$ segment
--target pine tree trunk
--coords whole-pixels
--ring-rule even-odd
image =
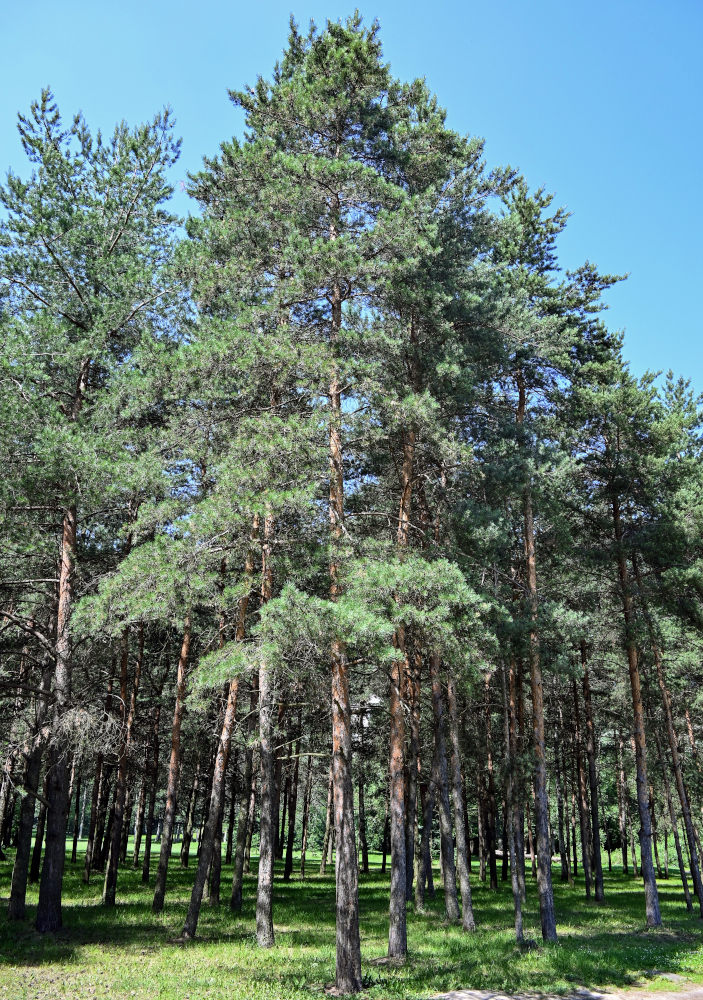
[[[486,831],[487,851],[490,877],[489,884],[491,890],[497,891],[498,885],[496,861],[496,842],[497,838],[495,778],[494,774],[492,748],[490,685],[491,676],[489,671],[485,676],[484,689],[484,700],[486,735],[487,765],[486,806]]]
[[[71,857],[71,864],[75,864],[77,859],[77,847],[78,841],[79,823],[81,796],[81,776],[79,771],[77,776],[75,792],[74,824]]]
[[[273,700],[273,680],[270,667],[265,657],[261,657],[259,665],[259,690],[260,802],[259,860],[256,911],[256,928],[257,942],[260,947],[271,947],[274,943],[273,915],[272,911],[275,837],[274,797]],[[273,573],[271,563],[271,553],[274,525],[272,513],[265,514],[262,550],[262,605],[273,596]]]
[[[134,869],[138,869],[139,865],[139,860],[143,831],[146,802],[146,797],[148,778],[146,773],[141,782],[134,833],[134,842],[132,864]]]
[[[363,743],[358,768],[358,791],[359,813],[359,837],[361,852],[361,869],[364,874],[368,874],[369,870],[369,860],[366,825],[365,794],[365,782],[363,752]],[[361,721],[361,728],[363,732],[363,715]]]
[[[255,794],[256,782],[254,768],[254,757],[253,740],[256,710],[258,703],[258,686],[256,676],[252,682],[250,698],[250,707],[248,719],[248,739],[245,754],[245,763],[238,814],[236,846],[234,854],[234,864],[232,888],[230,899],[230,909],[234,912],[240,912],[242,905],[242,891],[247,841],[250,828],[253,827],[253,801]]]
[[[514,679],[506,684],[506,670],[505,665],[501,672],[503,698],[504,736],[506,760],[506,811],[509,833],[507,838],[510,861],[511,883],[513,897],[516,943],[521,944],[524,939],[522,911],[522,898],[519,879],[519,868],[516,855],[518,812],[515,806],[513,796],[515,765],[514,760],[516,725],[514,700],[507,695],[514,690]],[[515,669],[514,658],[511,658],[510,673],[514,675]]]
[[[64,747],[54,742],[50,747],[48,757],[49,782],[47,792],[46,847],[41,877],[35,927],[41,933],[58,931],[62,925],[61,899],[65,861],[65,848],[68,813],[68,763]],[[57,732],[61,721],[70,708],[71,691],[72,653],[70,630],[70,617],[72,613],[77,532],[77,514],[75,506],[71,506],[64,512],[55,650],[54,699],[53,729]],[[80,408],[88,367],[84,361],[73,409],[76,417]]]
[[[537,845],[537,878],[542,936],[545,941],[557,941],[556,921],[551,872],[551,845],[549,839],[549,809],[547,788],[543,696],[539,638],[536,627],[537,615],[537,594],[535,548],[531,492],[527,486],[524,496],[525,550],[530,603],[531,624],[530,639],[530,676],[532,701],[535,763],[534,776],[535,808],[535,821]]]
[[[618,779],[617,783],[618,801],[618,808],[619,830],[622,855],[622,866],[623,874],[629,874],[626,813],[627,791],[624,769],[623,740],[622,735],[618,734]]]
[[[26,915],[26,892],[31,846],[32,831],[34,819],[36,793],[38,788],[44,746],[40,745],[32,750],[27,760],[24,779],[24,794],[20,809],[20,822],[18,834],[18,844],[13,867],[8,915],[9,920],[24,920]],[[43,832],[37,827],[37,843],[43,838]],[[37,878],[39,868],[37,863]]]
[[[181,728],[185,705],[189,653],[191,636],[190,614],[185,618],[183,637],[178,665],[175,704],[171,738],[171,747],[165,805],[161,835],[161,844],[152,909],[152,913],[159,913],[163,910],[166,888],[166,880],[171,852],[181,755]]]
[[[150,789],[149,794],[149,802],[145,827],[145,845],[142,869],[142,884],[148,884],[150,877],[150,865],[152,840],[158,779],[159,751],[159,725],[161,709],[160,703],[155,706],[153,712],[151,758],[149,772]]]
[[[182,867],[185,868],[189,867],[190,849],[193,835],[194,821],[198,795],[200,774],[200,764],[201,756],[199,751],[196,757],[194,776],[190,793],[180,853],[180,862]]]
[[[431,842],[432,824],[435,796],[435,785],[431,781],[428,786],[421,786],[423,802],[423,824],[421,842],[421,852],[420,875],[415,884],[415,911],[421,913],[424,911],[425,895],[434,898],[434,888],[431,853]]]
[[[614,498],[612,508],[615,541],[618,549],[617,558],[625,631],[625,638],[632,697],[635,752],[637,797],[640,820],[640,859],[645,888],[646,922],[648,926],[660,926],[662,922],[660,911],[657,886],[652,859],[652,842],[651,819],[649,811],[645,732],[637,649],[634,627],[631,592],[623,541],[619,502]]]
[[[288,808],[288,833],[284,871],[284,880],[288,881],[292,873],[293,865],[293,854],[295,834],[299,772],[302,720],[301,713],[299,709],[296,739],[290,784]]]
[[[561,869],[561,883],[570,883],[570,868],[567,848],[568,844],[568,836],[565,841],[564,800],[564,793],[562,781],[562,773],[560,763],[560,755],[561,747],[557,732],[555,730],[555,769],[557,796],[557,818],[558,840]]]
[[[124,736],[120,752],[115,795],[115,808],[110,849],[103,892],[103,904],[109,907],[115,906],[118,867],[121,847],[127,788],[127,773],[136,713],[136,707],[144,653],[144,626],[140,623],[138,634],[138,648],[129,706],[126,716]],[[127,704],[128,632],[126,628],[123,637],[123,645],[121,677],[121,696],[123,707]]]
[[[572,679],[572,687],[574,715],[574,726],[573,735],[578,782],[579,823],[581,836],[582,864],[584,874],[586,899],[591,899],[591,836],[585,774],[583,763],[582,744],[578,691],[575,679]]]
[[[698,900],[701,918],[703,918],[703,886],[701,882],[700,863],[689,799],[684,783],[677,738],[674,727],[671,697],[666,682],[661,652],[649,611],[644,602],[644,590],[636,561],[633,556],[633,564],[641,601],[643,605],[657,673],[657,679],[663,705],[667,738],[669,745],[671,762],[691,859],[691,876],[695,894]],[[689,718],[689,739],[693,736]],[[695,740],[691,744],[695,749]]]
[[[351,709],[349,687],[349,667],[344,642],[336,636],[331,645],[331,669],[333,790],[336,854],[336,987],[342,993],[359,992],[362,986],[358,901],[358,874],[353,801]],[[342,416],[341,380],[335,367],[331,373],[328,396],[329,404],[329,506],[331,549],[329,569],[330,599],[335,602],[342,593],[339,579],[338,548],[344,535],[344,474],[341,432]],[[334,352],[342,325],[342,290],[336,281],[332,287],[330,343]],[[331,210],[332,219],[336,220],[341,208],[339,198],[335,196]],[[331,240],[336,238],[336,221],[331,224]]]
[[[327,803],[326,808],[326,816],[325,831],[323,839],[322,851],[319,871],[321,875],[325,875],[327,862],[328,849],[332,833],[333,825],[333,763],[331,759],[329,773]]]
[[[41,733],[49,711],[49,697],[53,672],[51,660],[47,654],[44,658],[40,688],[35,705],[35,721],[31,743],[27,748],[24,778],[24,794],[21,801],[16,853],[12,874],[8,916],[9,920],[24,920],[26,915],[26,892],[29,870],[36,795],[38,789],[45,744],[45,736]]]
[[[198,864],[183,933],[185,940],[195,937],[198,922],[203,893],[209,870],[212,864],[215,850],[219,848],[221,858],[221,843],[216,836],[218,826],[221,822],[226,774],[230,752],[232,731],[236,714],[239,680],[234,678],[229,684],[227,701],[218,744],[210,796],[210,806],[203,834]],[[219,874],[216,894],[219,902]]]
[[[40,807],[37,822],[34,847],[32,852],[31,863],[29,874],[29,884],[36,884],[39,879],[41,867],[41,857],[45,839],[46,819],[48,805],[47,798],[49,779],[48,769],[44,777]]]
[[[305,879],[306,858],[309,822],[309,816],[312,786],[312,756],[308,753],[307,762],[306,782],[304,790],[301,841],[301,849],[300,872],[301,880]]]
[[[225,857],[225,864],[228,865],[232,863],[234,840],[234,832],[236,815],[237,799],[237,773],[236,758],[235,758],[230,789],[229,809],[227,833]]]
[[[407,674],[409,711],[408,717],[409,725],[409,741],[407,757],[407,800],[405,833],[406,845],[406,901],[413,899],[413,883],[415,875],[415,841],[418,828],[418,813],[417,790],[420,767],[420,708],[422,655],[416,650],[408,662],[412,665]]]
[[[404,959],[407,953],[406,904],[406,863],[404,743],[405,738],[404,709],[402,695],[406,667],[404,652],[404,631],[401,625],[396,632],[396,645],[399,654],[392,662],[390,680],[390,756],[389,768],[391,871],[389,906],[389,933],[388,958]]]
[[[444,730],[444,711],[440,675],[439,671],[440,667],[439,654],[432,652],[429,656],[435,741],[432,777],[437,789],[437,801],[440,824],[442,872],[443,876],[446,918],[451,922],[457,921],[460,916],[456,885],[456,873],[454,861],[454,850],[449,802],[446,749]]]
[[[455,681],[450,673],[447,684],[447,696],[451,750],[452,792],[456,838],[457,865],[462,903],[462,928],[470,933],[475,930],[475,921],[472,904],[467,852],[465,823],[464,823],[458,713]]]
[[[582,682],[584,698],[584,710],[586,733],[586,748],[588,764],[591,811],[591,825],[594,887],[596,901],[601,903],[605,899],[604,890],[601,851],[598,788],[595,731],[594,726],[589,672],[586,655],[586,643],[581,641],[581,658],[583,669],[583,678]]]

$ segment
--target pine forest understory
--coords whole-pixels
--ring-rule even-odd
[[[630,374],[620,333],[606,327],[603,296],[622,276],[560,266],[556,246],[570,214],[511,167],[488,169],[481,140],[454,133],[424,81],[399,82],[383,60],[378,27],[356,16],[301,32],[292,21],[288,45],[271,76],[230,95],[246,126],[188,179],[191,215],[173,215],[170,180],[181,147],[169,109],[145,124],[94,133],[81,115],[63,119],[48,88],[18,121],[22,155],[0,188],[0,896],[0,984],[9,996],[296,997],[320,991],[418,997],[457,986],[532,992],[633,982],[663,971],[703,978],[701,831],[703,827],[703,535],[702,404],[684,377]],[[97,955],[112,954],[101,979]]]

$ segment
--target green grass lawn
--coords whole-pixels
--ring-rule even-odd
[[[150,911],[152,890],[142,886],[140,872],[120,872],[117,909],[107,912],[100,903],[102,882],[98,875],[87,888],[81,881],[82,864],[67,864],[64,891],[64,929],[58,935],[40,936],[32,928],[37,887],[30,890],[28,922],[10,925],[5,916],[13,852],[0,867],[0,1000],[85,1000],[109,997],[142,1000],[290,1000],[318,995],[334,980],[334,876],[318,877],[314,858],[308,865],[312,875],[303,883],[295,876],[288,884],[277,878],[274,899],[275,947],[265,952],[255,946],[255,874],[246,877],[243,913],[234,919],[227,906],[231,867],[223,867],[223,906],[215,910],[204,903],[196,941],[184,945],[178,941],[185,917],[194,869],[182,870],[174,849],[164,914],[155,918]],[[606,904],[585,903],[582,881],[573,890],[555,881],[559,944],[518,950],[514,944],[510,883],[502,883],[495,893],[472,877],[478,932],[471,937],[444,923],[441,887],[423,915],[408,912],[409,961],[399,969],[384,964],[388,926],[388,878],[380,874],[378,856],[371,857],[377,869],[360,880],[361,935],[365,982],[370,1000],[386,998],[426,998],[437,992],[462,987],[510,992],[568,992],[578,985],[594,988],[621,988],[646,982],[652,990],[677,988],[663,976],[673,973],[703,983],[703,923],[686,913],[678,878],[659,883],[664,930],[646,931],[641,881],[615,873],[605,876]],[[524,926],[529,937],[540,937],[535,881],[529,880]]]

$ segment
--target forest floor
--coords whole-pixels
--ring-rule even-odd
[[[165,912],[158,917],[151,914],[152,889],[142,886],[140,872],[120,871],[117,908],[108,912],[101,904],[101,878],[95,875],[87,887],[81,882],[82,864],[66,866],[63,931],[55,935],[37,935],[32,926],[37,896],[35,885],[30,891],[27,923],[9,923],[5,917],[13,853],[0,866],[0,1000],[301,1000],[324,995],[334,978],[335,943],[334,938],[335,901],[333,868],[324,878],[317,874],[319,860],[308,859],[309,876],[303,883],[296,874],[287,884],[277,872],[274,900],[275,947],[258,950],[255,939],[255,872],[246,878],[243,912],[234,918],[227,905],[231,867],[223,866],[222,907],[203,906],[196,941],[184,944],[180,939],[194,872],[180,868],[176,846],[170,870]],[[560,883],[554,866],[559,943],[517,949],[514,939],[510,882],[500,882],[498,892],[492,892],[472,874],[477,933],[469,936],[444,921],[441,885],[423,915],[408,911],[408,961],[400,967],[385,962],[388,926],[388,875],[381,875],[379,856],[372,856],[372,872],[360,878],[361,939],[365,990],[367,1000],[423,1000],[440,995],[471,1000],[558,995],[595,1000],[594,994],[652,1000],[703,1000],[703,922],[687,914],[676,872],[659,886],[664,928],[645,930],[642,882],[615,871],[605,877],[606,903],[586,902],[581,879],[573,889]],[[528,899],[524,910],[526,935],[538,939],[539,923],[535,881],[528,878]]]

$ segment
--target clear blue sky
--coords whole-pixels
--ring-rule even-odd
[[[703,2],[696,0],[442,0],[421,3],[375,0],[358,4],[367,21],[379,17],[386,56],[398,77],[424,76],[447,110],[450,126],[485,138],[488,163],[518,166],[533,187],[543,185],[574,214],[560,243],[563,265],[572,267],[589,258],[604,271],[630,272],[630,279],[609,292],[608,325],[626,331],[626,352],[634,372],[671,367],[703,391],[703,327],[700,302],[703,291]],[[15,129],[15,112],[26,110],[43,85],[50,84],[66,117],[80,108],[92,126],[109,130],[118,118],[137,124],[167,103],[173,107],[184,142],[176,183],[242,126],[227,98],[227,90],[269,74],[286,41],[289,12],[302,24],[347,16],[353,4],[268,0],[244,3],[239,0],[111,0],[28,0],[23,4],[2,0],[3,57],[0,69],[0,171],[25,169]],[[177,210],[188,211],[182,194]]]

